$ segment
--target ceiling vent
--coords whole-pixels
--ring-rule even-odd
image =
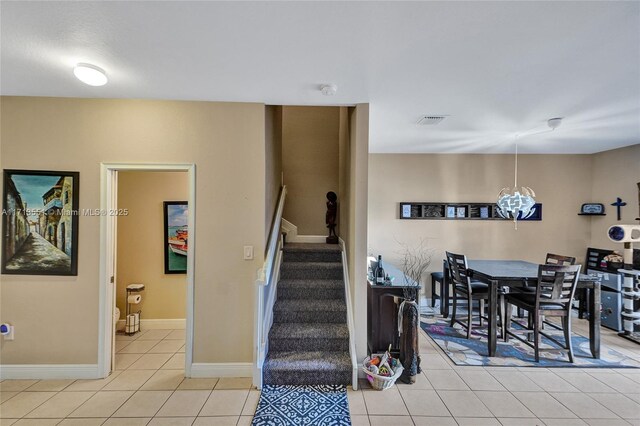
[[[423,116],[419,119],[417,124],[422,125],[436,125],[443,121],[449,115],[427,115]]]

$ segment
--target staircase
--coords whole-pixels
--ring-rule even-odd
[[[269,333],[269,351],[263,367],[265,385],[319,385],[323,384],[350,385],[352,378],[352,369],[349,351],[349,337],[341,249],[338,245],[321,244],[287,243],[283,249],[283,258],[277,290],[277,298],[273,310],[273,324]]]

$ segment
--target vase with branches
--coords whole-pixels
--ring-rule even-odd
[[[412,283],[415,287],[408,286],[405,290],[405,299],[410,300],[416,300],[418,297],[418,290],[428,268],[431,263],[434,253],[434,249],[428,247],[428,243],[426,238],[421,238],[417,244],[413,245],[395,240],[401,247],[399,254],[400,256],[402,270],[407,283]]]
[[[427,245],[427,240],[423,238],[416,245],[410,245],[396,240],[401,247],[400,254],[401,266],[407,286],[403,288],[404,300],[399,307],[398,318],[398,331],[400,335],[400,360],[404,368],[403,372],[399,380],[405,383],[411,384],[415,383],[416,375],[421,373],[418,336],[419,336],[419,311],[418,296],[420,285],[433,258],[434,250]]]

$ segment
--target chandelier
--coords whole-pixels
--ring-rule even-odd
[[[503,188],[498,195],[497,206],[498,215],[504,218],[513,219],[516,231],[517,229],[517,219],[526,219],[530,217],[536,212],[535,203],[535,193],[530,187],[522,186],[518,186],[518,141],[519,135],[515,136],[515,159],[514,186]],[[547,129],[546,132],[555,130],[562,123],[562,117],[558,117],[547,120],[547,125],[550,130]],[[545,132],[546,131],[540,131],[527,134],[531,135]]]
[[[530,187],[522,186],[518,186],[518,141],[516,136],[515,153],[515,162],[514,183],[514,187],[506,187],[502,189],[498,195],[497,208],[498,213],[501,217],[513,219],[516,231],[517,229],[517,220],[531,217],[535,212],[535,193]]]

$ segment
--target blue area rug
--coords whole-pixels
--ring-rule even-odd
[[[575,367],[582,368],[595,367],[608,368],[631,367],[640,368],[640,362],[612,349],[601,343],[601,359],[592,358],[589,347],[589,341],[586,337],[573,333],[572,340],[574,351],[574,364],[568,361],[567,351],[560,348],[542,335],[541,348],[556,348],[556,351],[540,351],[540,362],[535,363],[534,349],[513,338],[507,344],[498,336],[496,357],[488,357],[487,338],[487,327],[477,327],[472,330],[471,339],[466,339],[466,331],[461,325],[457,324],[453,327],[449,327],[449,322],[440,318],[421,318],[421,327],[452,360],[457,365],[506,366],[541,367]],[[563,343],[562,331],[555,332],[546,327],[545,332],[553,336],[557,340]],[[518,332],[518,325],[512,322],[512,331]],[[428,358],[422,361],[428,363]]]
[[[298,426],[302,425],[325,426],[351,426],[351,421],[349,411],[346,387],[339,385],[285,386],[264,385],[262,390],[257,408],[252,422],[252,426]]]

